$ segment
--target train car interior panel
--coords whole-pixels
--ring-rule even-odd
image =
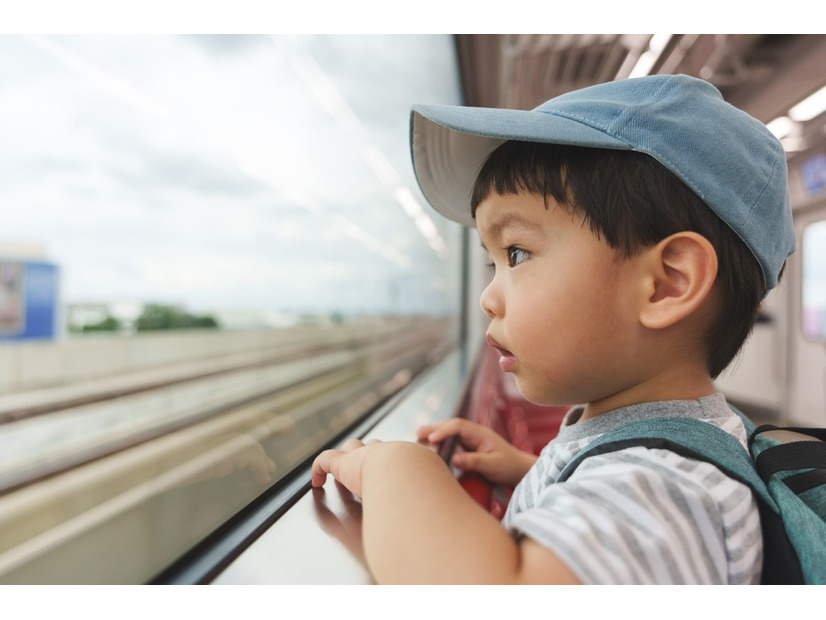
[[[92,262],[54,269],[49,254],[25,245],[36,234],[0,243],[0,583],[372,584],[361,554],[360,505],[342,486],[310,489],[309,465],[320,451],[347,438],[415,439],[415,427],[452,416],[463,416],[491,427],[522,449],[537,453],[555,435],[566,407],[539,407],[523,399],[484,341],[486,318],[477,301],[491,274],[475,231],[461,229],[427,207],[409,166],[407,114],[412,103],[530,109],[557,94],[602,82],[658,73],[683,73],[711,81],[728,101],[770,126],[786,149],[798,249],[787,265],[782,283],[763,301],[759,321],[735,363],[715,383],[718,390],[756,421],[826,427],[826,35],[704,34],[460,34],[343,37],[0,37],[8,53],[19,53],[52,99],[63,88],[81,102],[102,98],[102,106],[124,105],[123,117],[152,138],[142,143],[170,190],[148,196],[148,207],[173,241],[176,235],[193,241],[230,295],[270,303],[264,290],[278,287],[283,275],[267,261],[309,262],[296,292],[321,282],[347,304],[311,312],[298,303],[274,319],[225,312],[219,326],[140,332],[140,321],[185,314],[176,302],[192,284],[203,291],[204,308],[214,301],[197,271],[182,272],[167,288],[146,288],[147,294],[174,302],[139,309],[121,303],[108,319],[121,321],[118,333],[64,332],[48,337],[19,335],[23,285],[49,293],[51,277],[64,277],[65,319],[72,303],[87,293],[69,279]],[[288,144],[288,156],[268,150],[266,131],[290,133],[289,122],[266,127],[253,122],[282,95],[262,87],[253,101],[244,95],[267,80],[295,80],[302,88],[288,91],[311,116],[293,113],[295,125],[336,119],[329,143],[347,143],[354,150],[324,154]],[[105,193],[124,212],[135,231],[147,226],[107,176],[108,167],[123,177],[144,178],[142,163],[116,148],[118,159],[74,161],[61,149],[51,160],[21,147],[21,160],[54,170],[78,170],[87,192]],[[137,67],[148,43],[154,44],[158,63],[175,55],[214,107],[185,101],[173,74],[153,76]],[[510,491],[456,472],[465,490],[494,515],[501,517]],[[359,193],[352,202],[328,190],[322,167],[341,158],[349,176],[340,189]],[[392,102],[359,96],[358,72],[392,85]],[[284,255],[265,250],[243,264],[237,239],[284,243]],[[104,305],[74,303],[72,317],[88,326],[103,326]],[[23,189],[10,198],[33,205],[60,203],[46,190]],[[165,219],[166,207],[207,188],[180,219]],[[54,99],[12,117],[18,124],[60,109]],[[184,128],[171,136],[174,101],[193,110]],[[88,272],[109,282],[135,272],[128,264]],[[108,127],[98,149],[131,139],[131,130]],[[143,268],[160,283],[178,252]],[[96,122],[77,107],[59,112],[76,124]],[[345,253],[322,262],[310,239]],[[209,145],[192,170],[187,142]],[[392,131],[371,129],[373,117],[396,116]],[[70,243],[51,242],[59,260],[70,261]],[[22,141],[22,133],[0,120],[0,136]],[[230,126],[221,127],[221,114],[234,107],[243,110]],[[236,275],[250,268],[257,275],[247,291]],[[3,159],[0,164],[23,179],[24,165]],[[359,201],[393,207],[359,214]],[[220,75],[233,84],[222,93],[208,75]],[[11,66],[0,67],[9,85],[20,79]],[[243,205],[227,198],[236,189],[247,201]],[[249,132],[251,148],[231,132]],[[278,177],[274,161],[292,162]],[[396,47],[383,65],[380,51]],[[210,218],[225,238],[206,227]]]

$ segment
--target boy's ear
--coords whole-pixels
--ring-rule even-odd
[[[646,251],[645,272],[645,293],[647,297],[644,301],[640,316],[642,324],[652,329],[661,329],[672,325],[696,312],[708,297],[716,277],[718,264],[715,250],[706,238],[696,233],[686,231],[673,234]]]

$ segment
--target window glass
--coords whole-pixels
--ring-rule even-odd
[[[809,225],[804,229],[802,244],[803,275],[802,284],[803,331],[806,338],[817,341],[826,341],[826,219]]]
[[[0,207],[4,222],[0,245],[0,583],[139,583],[152,577],[345,428],[410,381],[441,354],[454,336],[459,274],[459,229],[427,208],[413,178],[408,145],[409,106],[414,102],[458,104],[459,85],[451,36],[66,36],[0,36]]]

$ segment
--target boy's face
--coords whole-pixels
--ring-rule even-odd
[[[477,207],[476,218],[480,238],[492,261],[495,273],[480,299],[481,307],[491,319],[487,341],[501,351],[500,365],[504,371],[513,373],[523,395],[532,402],[549,405],[589,403],[616,396],[643,381],[641,369],[635,367],[634,360],[640,358],[638,349],[643,335],[636,305],[641,284],[639,258],[622,259],[603,241],[593,234],[581,215],[572,215],[549,198],[547,210],[542,197],[527,193],[499,195],[493,192]]]

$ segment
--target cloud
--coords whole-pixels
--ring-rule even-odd
[[[410,169],[407,139],[409,106],[414,102],[457,103],[458,89],[450,39],[445,36],[347,36],[326,37],[200,36],[121,36],[0,37],[0,141],[0,211],[6,224],[0,240],[44,243],[51,258],[62,266],[64,301],[135,299],[181,302],[194,308],[223,307],[313,308],[318,311],[385,309],[401,302],[411,311],[449,307],[444,285],[456,267],[439,258],[396,197],[399,184],[423,202]],[[453,244],[456,230],[434,215],[434,232]],[[356,117],[350,124],[335,115],[334,104]]]

